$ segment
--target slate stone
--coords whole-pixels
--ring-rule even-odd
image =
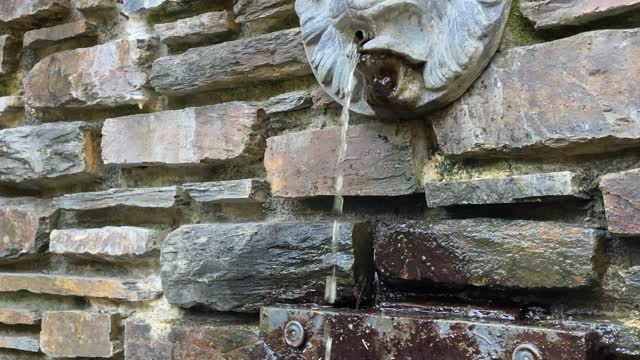
[[[514,221],[491,219],[446,220],[434,223],[413,222],[381,224],[376,228],[375,263],[381,278],[392,284],[400,284],[408,282],[446,286],[478,286],[504,288],[578,288],[592,286],[597,279],[594,262],[603,234],[599,230],[552,222]]]
[[[0,309],[0,323],[10,325],[34,325],[40,323],[41,315],[39,311],[33,310],[11,309]]]
[[[186,184],[181,187],[188,194],[190,198],[199,203],[261,203],[265,201],[269,193],[268,186],[265,182],[253,179],[247,179],[243,180],[236,180],[216,182]]]
[[[104,10],[113,9],[118,6],[118,0],[76,0],[74,4],[76,9],[83,11],[89,11]]]
[[[295,8],[295,0],[234,0],[234,5],[233,9],[236,17],[236,21],[240,24],[246,24],[250,25],[251,30],[255,32],[267,32],[273,27],[286,23],[290,19],[296,19]]]
[[[96,148],[98,143],[95,128],[87,123],[79,122],[70,122],[66,123],[52,123],[35,126],[28,126],[11,129],[0,130],[0,183],[6,183],[16,186],[29,187],[33,185],[56,185],[94,181],[101,173],[101,167]]]
[[[226,42],[216,45],[191,49],[181,55],[162,57],[154,62],[151,74],[151,83],[155,90],[165,95],[180,96],[211,90],[233,88],[244,86],[251,82],[283,80],[307,75],[311,73],[302,43],[300,29],[292,29],[246,39]]]
[[[12,75],[18,64],[18,60],[17,56],[19,48],[19,42],[11,35],[6,34],[0,36],[0,79],[5,79]]]
[[[14,261],[26,255],[30,255],[37,254],[46,249],[49,239],[49,233],[52,226],[55,225],[56,215],[55,209],[49,201],[32,198],[15,198],[13,199],[0,199],[0,262],[10,261]]]
[[[146,90],[147,74],[142,66],[149,56],[151,42],[143,40],[117,40],[92,47],[59,52],[46,57],[33,67],[25,80],[25,102],[29,107],[40,110],[67,108],[76,109],[106,109],[128,105],[144,105],[150,98],[150,93]]]
[[[424,185],[428,207],[436,207],[458,205],[505,204],[519,202],[536,202],[544,200],[559,199],[570,197],[582,198],[586,196],[582,188],[580,175],[569,172],[550,173],[514,176],[503,178],[484,178],[468,180],[454,181],[428,182]]]
[[[41,339],[42,352],[53,357],[76,357],[109,358],[120,351],[119,346],[112,338],[116,338],[118,330],[115,316],[81,311],[52,311],[44,313],[42,322]]]
[[[313,97],[311,93],[307,91],[297,91],[283,94],[271,98],[263,103],[261,107],[264,109],[267,115],[279,113],[290,112],[309,108],[313,106]]]
[[[46,294],[64,296],[79,296],[116,299],[130,301],[144,301],[153,299],[159,295],[160,291],[154,285],[147,282],[115,279],[109,278],[86,277],[59,275],[50,275],[34,273],[0,273],[0,292],[10,292],[25,291],[37,294]]]
[[[106,227],[97,229],[77,229],[55,230],[51,233],[51,238],[49,251],[56,254],[94,257],[108,260],[131,259],[148,255],[156,248],[162,234],[160,232],[144,228],[130,227]]]
[[[583,25],[593,21],[616,15],[622,14],[640,8],[640,1],[636,0],[555,0],[539,1],[527,0],[520,2],[520,7],[522,12],[525,17],[532,21],[536,29],[550,29],[568,26]]]
[[[493,62],[471,89],[459,100],[446,110],[432,116],[437,141],[444,155],[469,157],[490,156],[564,157],[577,154],[596,154],[640,146],[640,114],[635,109],[639,108],[640,90],[634,75],[640,73],[640,30],[635,29],[594,31],[555,41],[511,50]]]
[[[163,43],[172,46],[181,46],[217,43],[227,40],[238,30],[236,24],[234,23],[232,14],[226,11],[219,12],[211,12],[169,23],[156,24],[154,28]]]
[[[15,127],[22,125],[24,116],[24,104],[22,96],[6,96],[4,97],[0,97],[0,129],[4,128],[8,128]]]
[[[97,37],[97,28],[92,24],[83,19],[72,22],[47,28],[32,30],[25,33],[23,39],[23,48],[30,49],[36,49],[54,45],[73,40],[77,40],[82,38],[93,37]]]
[[[263,153],[264,141],[259,131],[263,124],[264,114],[257,106],[242,102],[232,102],[215,105],[108,119],[103,126],[102,151],[103,162],[107,165],[117,165],[122,167],[135,166],[197,166],[201,164],[223,164],[231,162],[244,162],[257,159]]]
[[[112,189],[101,192],[95,192],[68,194],[54,199],[55,206],[61,209],[70,210],[91,210],[113,208],[122,206],[123,207],[156,208],[167,209],[176,205],[176,202],[180,195],[177,187],[163,187],[161,188],[143,188],[121,189]]]
[[[211,359],[249,359],[249,353],[259,342],[257,326],[250,325],[217,323],[213,321],[192,323],[188,322],[159,323],[140,319],[130,319],[125,322],[124,349],[126,360],[146,360],[151,358],[155,360],[188,360]]]
[[[37,353],[40,349],[40,344],[38,336],[11,335],[4,335],[0,334],[0,349],[12,349],[21,351]]]
[[[371,270],[369,261],[370,245],[367,223],[339,223],[337,244],[332,246],[333,222],[321,223],[262,223],[191,225],[181,227],[169,235],[162,244],[161,261],[161,271],[162,283],[166,298],[171,304],[188,308],[201,305],[217,311],[257,312],[262,304],[274,301],[283,302],[296,302],[301,301],[318,302],[323,299],[326,282],[335,272],[336,288],[336,299],[347,301],[352,300],[360,294],[367,294]]]
[[[411,135],[408,128],[390,124],[372,123],[349,127],[347,145],[347,157],[341,165],[344,173],[343,194],[347,196],[397,196],[411,194],[420,191],[412,160]],[[338,150],[340,143],[340,128],[330,128],[329,129],[305,131],[272,137],[267,140],[267,148],[264,161],[273,196],[300,198],[319,196],[335,196]]]
[[[0,2],[0,23],[5,23],[11,27],[24,28],[32,28],[37,27],[38,23],[43,20],[50,20],[60,18],[68,13],[70,8],[70,0],[4,0]]]
[[[600,186],[604,197],[605,207],[610,232],[616,235],[623,236],[640,236],[640,169],[633,170],[612,174],[608,174],[601,179]]]
[[[122,13],[126,15],[163,15],[182,11],[190,6],[201,3],[209,6],[216,5],[215,8],[220,8],[226,5],[225,1],[217,0],[203,0],[200,2],[196,0],[127,0],[122,7]]]

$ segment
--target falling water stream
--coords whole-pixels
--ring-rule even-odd
[[[344,72],[346,79],[340,79],[344,85],[343,102],[343,107],[340,120],[340,142],[337,151],[337,157],[335,183],[335,194],[333,206],[334,220],[331,244],[334,263],[332,270],[332,274],[326,279],[325,294],[325,302],[329,304],[334,304],[337,296],[337,288],[336,265],[340,231],[340,219],[343,215],[344,201],[343,191],[344,183],[344,167],[342,165],[346,158],[348,147],[348,131],[350,118],[350,114],[349,110],[355,85],[355,73],[359,58],[357,48],[354,46],[347,56],[347,67]],[[330,360],[331,356],[332,339],[331,330],[327,323],[324,330],[325,348],[325,360]]]

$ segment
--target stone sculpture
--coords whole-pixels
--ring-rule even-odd
[[[350,66],[356,55],[358,62],[350,108],[357,113],[387,117],[410,117],[443,107],[461,96],[479,76],[498,48],[509,12],[512,0],[296,0],[296,11],[300,18],[306,51],[315,76],[330,95],[344,106],[348,89]]]

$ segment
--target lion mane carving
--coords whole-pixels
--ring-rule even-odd
[[[351,58],[357,51],[359,58],[355,79],[355,87],[351,103],[351,110],[366,115],[422,114],[443,107],[461,96],[478,77],[490,61],[499,46],[511,5],[510,0],[296,0],[296,11],[300,19],[306,51],[315,76],[328,93],[337,101],[344,105]]]

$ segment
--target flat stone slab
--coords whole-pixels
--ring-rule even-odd
[[[28,28],[36,27],[39,20],[49,20],[61,17],[69,12],[71,6],[69,0],[3,0],[0,4],[0,23],[5,23],[11,27]]]
[[[91,125],[81,122],[70,122],[66,123],[53,123],[0,130],[0,183],[21,187],[56,185],[94,181],[101,172],[101,166],[97,157],[97,136],[96,131]]]
[[[303,46],[301,33],[299,29],[292,29],[246,39],[226,42],[216,45],[191,49],[181,55],[162,57],[154,62],[151,75],[151,84],[155,90],[166,95],[181,96],[211,90],[240,87],[252,82],[283,80],[307,75],[311,73]]]
[[[176,205],[176,201],[179,197],[178,187],[162,187],[160,188],[143,188],[121,189],[112,189],[101,192],[95,192],[68,194],[54,199],[55,206],[61,209],[70,210],[93,210],[120,207],[158,208],[165,209],[170,208]]]
[[[412,282],[422,284],[435,284],[454,287],[463,286],[481,286],[503,288],[578,288],[592,286],[597,278],[593,261],[599,243],[603,237],[603,233],[597,230],[560,223],[487,219],[446,220],[434,223],[411,222],[379,225],[375,235],[375,263],[381,277],[392,285]]]
[[[92,24],[84,20],[79,20],[72,22],[47,28],[43,28],[29,31],[24,34],[23,41],[23,48],[30,49],[36,49],[54,45],[67,41],[81,39],[79,38],[93,37],[97,36],[97,28]]]
[[[347,156],[341,167],[344,175],[343,186],[343,194],[347,196],[397,196],[411,194],[420,191],[412,160],[411,141],[410,132],[405,128],[377,123],[350,127],[348,132],[347,149]],[[336,180],[338,153],[340,142],[340,128],[306,131],[273,137],[267,139],[267,149],[264,162],[273,195],[279,197],[304,198],[318,196],[332,196],[336,194]]]
[[[607,175],[602,178],[600,184],[600,188],[603,194],[605,203],[605,208],[609,226],[609,231],[614,234],[620,236],[640,236],[640,169],[633,170]]]
[[[40,344],[39,337],[35,335],[31,336],[21,335],[4,335],[0,334],[0,349],[9,349],[35,353],[39,352],[40,348]]]
[[[267,32],[273,26],[277,26],[288,19],[296,17],[295,10],[295,0],[235,0],[233,9],[236,17],[235,21],[240,24],[245,24],[250,26],[251,30],[258,32]]]
[[[161,323],[148,321],[141,319],[130,319],[125,322],[124,342],[124,350],[125,358],[129,360],[189,360],[212,359],[249,359],[249,354],[259,342],[257,326],[241,324],[214,323],[213,321],[206,323],[205,319],[196,323],[186,322]]]
[[[39,324],[41,319],[41,312],[34,310],[8,309],[0,309],[0,323],[8,325],[32,325]]]
[[[358,291],[358,287],[367,286],[372,273],[367,254],[371,254],[367,223],[339,223],[337,244],[332,244],[333,222],[318,223],[261,223],[193,225],[183,226],[169,235],[162,244],[161,261],[161,275],[165,296],[171,304],[184,307],[202,305],[217,311],[256,312],[267,301],[302,301],[319,302],[324,298],[326,282],[335,273],[336,299],[353,299],[359,294],[367,294],[368,289]]]
[[[108,119],[103,126],[102,151],[103,162],[107,165],[115,165],[123,167],[140,166],[196,166],[202,163],[211,164],[219,164],[254,160],[261,156],[264,148],[264,141],[258,130],[263,123],[264,114],[257,106],[242,102],[233,102],[216,105]]]
[[[50,311],[43,314],[41,337],[42,352],[53,357],[77,357],[110,358],[121,350],[115,340],[118,331],[114,316],[107,314],[92,313],[81,311]]]
[[[145,88],[148,78],[142,64],[148,55],[149,43],[144,40],[117,40],[92,47],[59,52],[46,57],[33,67],[25,80],[25,102],[29,107],[40,110],[68,108],[77,109],[106,109],[130,105],[143,106],[150,98],[150,94]]]
[[[158,296],[160,292],[155,286],[144,282],[123,281],[119,279],[70,276],[56,275],[49,275],[34,273],[0,273],[0,292],[10,292],[25,291],[37,294],[45,294],[65,296],[84,296],[88,297],[116,299],[130,301],[143,301],[150,300]]]
[[[0,262],[10,261],[14,261],[26,255],[30,255],[37,254],[46,249],[49,239],[49,233],[51,228],[55,223],[55,209],[49,201],[32,198],[6,198],[0,200]]]
[[[593,21],[620,14],[640,8],[640,1],[636,0],[556,0],[536,1],[526,0],[519,3],[524,16],[534,23],[535,29],[549,29],[570,26],[583,25]]]
[[[76,0],[74,4],[75,8],[81,11],[94,11],[114,9],[118,6],[118,0]],[[131,0],[127,3],[132,2]]]
[[[635,76],[640,73],[640,29],[628,30],[610,30],[590,32],[551,42],[509,50],[502,58],[496,58],[471,89],[449,108],[432,116],[438,143],[444,155],[468,157],[493,156],[520,156],[537,157],[553,155],[564,156],[579,154],[596,154],[640,146],[640,115],[635,109],[640,107],[640,90],[637,86],[638,80]]]
[[[214,182],[185,184],[180,187],[195,201],[204,204],[213,203],[261,203],[267,200],[269,192],[269,187],[266,182],[254,179],[245,179],[241,180],[237,180]]]
[[[155,250],[163,234],[158,231],[143,228],[131,227],[106,227],[95,229],[77,229],[55,230],[51,233],[51,238],[49,251],[53,253],[65,255],[94,257],[111,260],[126,259],[131,259],[148,255]]]
[[[296,111],[313,107],[313,95],[308,91],[302,91],[296,91],[282,94],[271,98],[264,102],[261,106],[268,115],[273,114]]]
[[[571,197],[582,198],[586,196],[582,189],[581,176],[570,172],[550,173],[514,176],[503,178],[486,178],[456,181],[426,182],[425,189],[428,207],[436,207],[458,205],[504,204],[519,202],[535,202],[546,200]]]
[[[234,21],[231,13],[226,11],[219,12],[211,12],[169,23],[156,24],[154,28],[163,43],[172,46],[182,46],[221,42],[230,38],[238,29]]]

